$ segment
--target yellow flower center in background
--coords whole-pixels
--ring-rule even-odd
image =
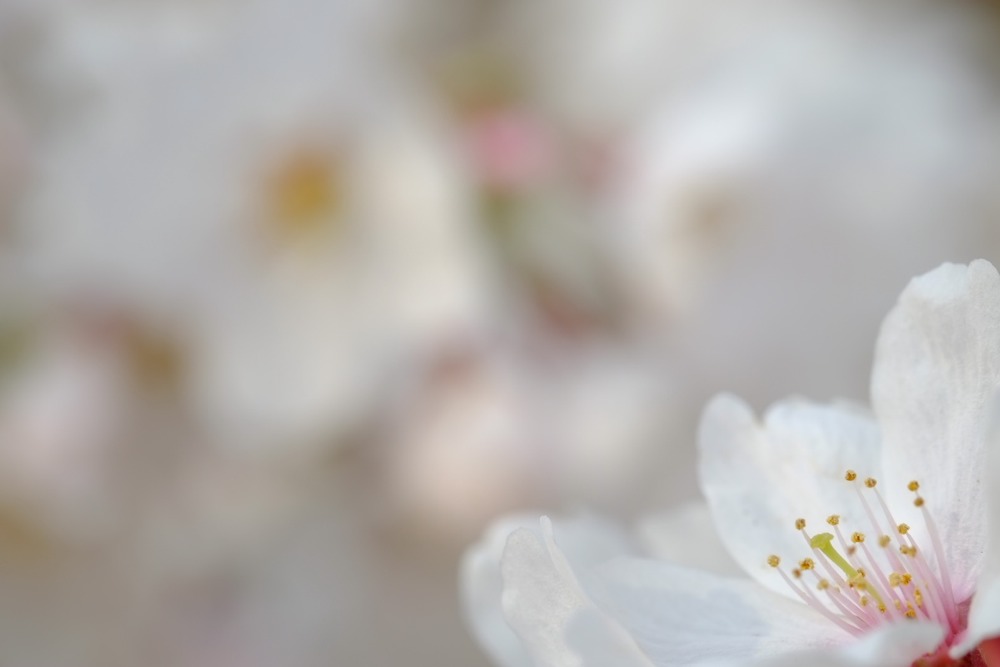
[[[330,157],[317,150],[305,150],[294,155],[278,168],[269,182],[268,195],[269,205],[268,218],[279,236],[287,238],[313,237],[330,231],[343,205],[344,194],[336,165]]]

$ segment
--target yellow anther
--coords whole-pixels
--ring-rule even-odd
[[[874,478],[870,478],[865,479],[865,484],[867,488],[874,488],[877,484],[877,480]]]
[[[860,591],[864,591],[872,596],[879,604],[883,604],[884,602],[879,594],[866,580],[866,575],[863,569],[859,568],[856,575],[849,579],[849,585],[854,588]]]
[[[879,545],[884,548],[890,544],[891,540],[890,536],[886,535],[882,535],[879,539]]]
[[[900,600],[896,599],[895,601],[894,599],[894,605],[896,609],[901,610],[902,608],[902,604]]]
[[[918,507],[922,507],[924,504],[924,500],[922,497],[918,496],[914,501],[914,506]]]
[[[813,560],[809,558],[801,560],[800,566],[801,570],[806,571],[814,569],[815,564]]]
[[[767,562],[770,567],[777,568],[780,564],[780,558],[776,555],[771,554],[767,559]]]
[[[898,525],[898,532],[903,535],[907,534],[909,532],[910,528],[907,523],[902,523]]]
[[[913,492],[916,492],[919,488],[919,484],[918,482],[914,480],[915,481],[910,481],[908,485],[908,489]]]
[[[336,166],[316,151],[305,152],[300,151],[288,160],[277,173],[273,174],[267,190],[269,194],[271,216],[277,232],[308,235],[313,232],[323,231],[323,222],[338,213],[344,199],[342,184],[338,183]]]
[[[851,470],[847,470],[845,476],[845,480],[848,481],[853,481],[857,478],[857,474],[855,471]]]
[[[857,543],[863,543],[865,540],[865,535],[860,532],[854,532],[851,538],[852,542]]]
[[[908,573],[903,573],[901,576],[903,586],[904,585],[908,585],[911,583],[912,579],[912,575]]]
[[[915,619],[917,615],[913,608],[911,608],[913,607],[908,605],[908,609],[905,613],[906,617],[910,618],[911,619]]]
[[[889,575],[889,580],[890,586],[895,587],[902,585],[902,576],[898,573],[894,572]]]
[[[840,521],[840,516],[835,514],[829,516],[826,521],[829,525],[833,526],[837,526]]]
[[[829,581],[825,579],[821,579],[818,583],[817,588],[819,590],[827,590],[830,586],[830,585]]]
[[[859,601],[862,606],[866,606],[869,604],[870,600],[867,596],[861,596]]]
[[[881,602],[878,606],[878,610],[882,613],[886,613],[887,609],[886,605],[882,603]]]
[[[802,574],[801,570],[797,569],[793,569],[792,571],[792,575],[796,578],[801,578]]]
[[[914,600],[917,606],[923,606],[923,597],[921,592],[919,588],[914,590]]]
[[[797,530],[802,530],[804,529],[806,525],[806,521],[802,518],[798,518],[795,522],[795,526]]]

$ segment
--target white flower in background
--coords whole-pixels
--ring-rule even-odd
[[[1000,156],[1000,146],[992,139],[1000,122],[996,112],[997,86],[973,66],[982,29],[976,14],[949,7],[879,4],[765,2],[759,15],[734,19],[731,3],[667,2],[676,16],[662,32],[685,27],[700,43],[663,41],[674,49],[659,60],[667,64],[657,91],[626,128],[610,189],[607,233],[620,257],[618,264],[638,318],[678,319],[712,298],[703,291],[725,281],[754,284],[746,272],[765,273],[772,263],[761,255],[783,256],[790,241],[854,262],[872,261],[866,253],[871,246],[892,248],[900,263],[936,252],[970,252],[989,227],[996,193],[991,180]],[[939,225],[941,219],[959,220],[963,235]],[[912,241],[900,249],[897,236],[904,228]],[[831,243],[845,246],[843,252],[830,253]]]
[[[501,346],[469,346],[414,374],[413,386],[408,388],[390,423],[390,488],[411,522],[460,534],[478,531],[490,517],[530,504],[586,502],[607,507],[629,506],[638,500],[635,487],[664,451],[660,444],[670,439],[677,415],[663,407],[670,388],[661,367],[639,351],[602,344],[563,345],[551,356],[523,350],[519,354]]]
[[[999,498],[992,480],[1000,461],[988,438],[994,395],[1000,381],[1000,276],[988,262],[977,261],[968,266],[946,265],[912,281],[884,322],[878,341],[872,379],[873,415],[859,408],[793,399],[774,405],[760,421],[742,401],[724,394],[705,410],[699,440],[701,485],[719,538],[688,531],[691,521],[664,527],[656,544],[682,546],[683,563],[610,557],[581,542],[573,531],[543,520],[541,530],[522,528],[509,534],[501,561],[502,613],[524,648],[518,657],[508,630],[497,630],[496,600],[481,599],[497,587],[495,554],[486,546],[468,554],[465,584],[477,633],[501,664],[579,665],[940,665],[1000,664],[992,638],[1000,636],[1000,571],[997,554]],[[696,562],[718,551],[718,538],[748,578],[715,575]]]
[[[386,43],[397,15],[379,3],[256,0],[242,4],[161,5],[123,10],[86,6],[53,18],[58,51],[46,65],[82,79],[89,93],[78,114],[48,141],[39,157],[38,182],[22,225],[25,254],[33,274],[58,294],[96,293],[143,318],[166,322],[186,361],[184,390],[202,424],[218,441],[253,451],[316,451],[343,440],[369,416],[379,385],[399,360],[444,336],[478,326],[485,298],[475,264],[477,240],[467,231],[468,208],[461,173],[430,104],[390,72]]]
[[[56,540],[86,540],[104,536],[120,517],[115,458],[130,421],[136,386],[117,332],[106,322],[70,318],[49,326],[44,335],[22,347],[8,369],[0,369],[0,456],[0,502],[5,512]]]
[[[717,96],[691,102],[676,109],[671,106],[639,126],[621,149],[620,163],[613,177],[606,230],[619,278],[624,285],[631,316],[644,319],[654,326],[691,316],[704,299],[704,290],[731,252],[732,239],[755,228],[761,236],[762,217],[753,209],[755,192],[767,191],[766,171],[770,166],[772,145],[780,122],[764,98],[722,100]]]
[[[441,146],[421,123],[392,120],[376,133],[358,138],[356,151],[343,166],[347,174],[330,174],[324,165],[317,176],[293,175],[293,190],[335,188],[328,195],[335,210],[325,213],[318,226],[278,230],[286,237],[270,244],[271,256],[243,256],[222,283],[209,290],[207,307],[198,315],[204,328],[196,334],[193,352],[193,393],[209,419],[217,420],[244,445],[342,432],[368,415],[384,381],[414,357],[482,325],[489,300],[475,262],[479,248],[466,227],[467,214],[460,181]],[[301,181],[321,178],[316,187]],[[302,191],[292,197],[313,197]]]
[[[703,15],[706,3],[693,3],[685,10],[684,3],[629,0],[611,5],[597,1],[574,2],[563,0],[550,0],[542,2],[512,2],[505,5],[501,27],[509,41],[510,56],[521,66],[528,84],[542,107],[552,110],[565,120],[569,126],[605,132],[625,122],[656,97],[665,77],[673,71],[672,57],[691,44],[689,26],[684,25],[685,14]],[[712,2],[710,12],[737,8],[731,3]],[[657,67],[636,67],[637,63],[657,62]]]
[[[992,181],[1000,157],[995,81],[978,66],[984,44],[996,41],[978,8],[887,1],[879,4],[769,0],[748,5],[730,0],[631,0],[613,4],[547,0],[508,3],[503,33],[530,89],[528,97],[576,138],[605,145],[610,158],[602,192],[605,243],[626,293],[627,311],[662,340],[662,329],[699,317],[699,305],[748,300],[728,292],[792,290],[768,273],[790,244],[817,248],[806,266],[849,252],[852,262],[884,262],[887,250],[869,253],[870,247],[892,248],[894,272],[879,271],[893,282],[943,255],[972,253],[990,232],[996,197]],[[941,219],[961,220],[962,235],[937,223]],[[690,335],[702,341],[715,321]],[[899,248],[899,230],[905,230],[912,241]],[[790,310],[778,291],[776,310]],[[725,344],[707,353],[706,365]],[[854,308],[875,308],[858,299]],[[802,311],[805,298],[790,307]]]
[[[387,457],[390,492],[399,508],[405,511],[407,523],[462,534],[478,530],[490,517],[511,509],[526,498],[537,498],[541,484],[535,472],[538,457],[543,455],[547,446],[540,434],[544,413],[532,401],[527,378],[516,361],[495,351],[455,350],[426,369],[415,371],[398,407],[394,410],[388,438],[392,448]]]

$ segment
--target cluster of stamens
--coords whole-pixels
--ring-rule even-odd
[[[865,532],[855,531],[847,536],[841,529],[841,516],[834,514],[825,520],[832,531],[809,535],[804,518],[796,520],[795,527],[803,536],[813,555],[803,559],[789,573],[784,570],[778,555],[771,555],[767,560],[801,600],[850,633],[858,635],[891,620],[922,619],[937,622],[953,635],[959,631],[959,616],[945,562],[939,534],[920,494],[918,481],[911,481],[907,488],[915,494],[914,506],[921,510],[935,558],[934,563],[925,558],[907,524],[896,522],[877,488],[878,481],[869,477],[859,485],[857,472],[848,469],[844,479],[854,486],[881,553],[869,547]],[[881,510],[885,522],[880,522],[872,506]]]

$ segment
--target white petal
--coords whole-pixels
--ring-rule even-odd
[[[571,620],[579,610],[593,609],[593,605],[579,583],[573,567],[586,568],[590,563],[604,561],[608,551],[622,552],[628,547],[610,530],[590,530],[596,523],[577,523],[576,528],[583,526],[584,530],[566,530],[566,541],[573,544],[574,551],[565,553],[556,544],[551,523],[544,517],[540,529],[521,528],[510,534],[501,561],[501,575],[503,580],[502,609],[508,624],[518,636],[536,664],[548,667],[577,667],[584,664],[574,648],[568,644],[566,634]],[[615,652],[627,635],[608,618],[598,614],[605,627],[603,636],[613,641],[607,650]],[[632,653],[638,653],[633,644]],[[564,533],[560,530],[560,541]],[[573,565],[567,555],[573,558]]]
[[[565,642],[564,633],[570,617],[578,610],[588,606],[588,601],[572,574],[563,562],[554,562],[552,555],[543,540],[533,531],[523,528],[510,535],[504,552],[501,569],[504,582],[502,602],[505,617],[537,664],[555,667],[576,667],[581,663]]]
[[[991,410],[992,416],[989,431],[986,461],[987,465],[983,473],[984,477],[991,482],[986,485],[989,537],[984,571],[979,580],[970,606],[966,634],[950,653],[954,656],[961,656],[969,652],[984,640],[1000,636],[1000,482],[1000,430],[1000,401],[994,399]]]
[[[624,628],[655,665],[687,666],[711,664],[726,661],[737,662],[779,655],[787,652],[835,646],[850,642],[852,637],[810,608],[770,592],[747,579],[725,578],[652,560],[616,559],[583,574],[584,587],[597,605]]]
[[[607,616],[594,607],[587,607],[577,612],[571,619],[567,632],[567,642],[581,659],[580,667],[607,667],[611,664],[615,667],[654,667],[654,663],[649,660],[626,631],[618,623],[609,622]]]
[[[990,263],[980,260],[967,266],[948,264],[911,281],[882,326],[876,350],[872,382],[872,402],[882,430],[887,493],[898,518],[918,528],[922,523],[911,507],[912,496],[904,487],[910,479],[918,480],[942,536],[953,584],[959,599],[968,598],[982,565],[986,533],[982,471],[989,402],[1000,380],[1000,277]]]
[[[805,664],[811,667],[908,667],[918,658],[935,650],[944,638],[945,630],[936,624],[925,622],[907,622],[888,624],[836,650],[797,652],[755,663],[754,667],[800,667]]]
[[[699,501],[686,504],[668,511],[643,517],[636,526],[637,537],[641,544],[645,555],[681,566],[692,567],[717,574],[734,576],[742,574],[742,569],[735,563],[720,539],[707,504]]]
[[[812,555],[808,544],[795,528],[796,518],[805,518],[811,535],[828,530],[825,518],[832,514],[842,515],[845,526],[868,525],[853,487],[842,479],[847,468],[863,474],[878,475],[879,455],[877,428],[869,415],[861,410],[837,405],[821,405],[793,399],[774,405],[760,423],[746,404],[730,395],[720,395],[704,411],[699,434],[701,484],[721,538],[736,562],[761,583],[783,594],[792,595],[786,584],[766,562],[768,555],[777,554],[787,563]]]
[[[503,587],[500,571],[500,561],[508,536],[522,526],[537,526],[537,517],[520,516],[505,518],[494,523],[479,542],[468,549],[463,557],[460,570],[460,594],[465,619],[471,632],[495,664],[502,667],[532,667],[532,660],[515,633],[506,623],[500,603]]]

